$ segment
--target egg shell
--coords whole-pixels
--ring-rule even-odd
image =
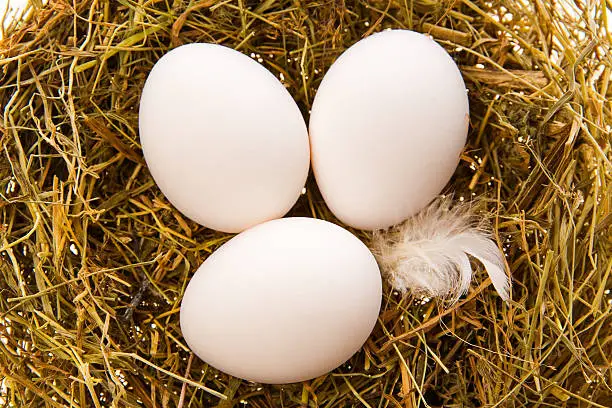
[[[460,71],[448,53],[433,40],[421,34],[406,30],[390,30],[372,35],[354,44],[335,61],[323,78],[313,102],[309,126],[313,172],[325,201],[333,213],[344,223],[357,228],[371,230],[388,227],[402,221],[415,214],[440,193],[453,174],[466,141],[469,119],[468,97]]]
[[[309,218],[285,218],[264,223],[237,235],[214,252],[199,268],[187,286],[181,305],[180,320],[182,333],[191,350],[203,360],[228,374],[255,382],[280,384],[302,381],[325,374],[345,362],[363,345],[377,321],[382,295],[380,271],[373,255],[361,241],[345,229],[325,221]]]
[[[303,117],[294,100],[275,76],[254,60],[234,50],[220,45],[197,43],[180,46],[165,54],[154,66],[147,79],[141,96],[139,117],[140,137],[145,158],[154,179],[169,201],[186,216],[207,227],[224,232],[238,232],[265,221],[281,217],[295,204],[305,183],[309,167],[309,146],[307,130]]]

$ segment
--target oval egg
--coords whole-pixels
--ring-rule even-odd
[[[460,71],[448,53],[433,40],[421,34],[406,30],[390,30],[375,34],[356,43],[339,57],[324,76],[313,102],[309,126],[313,170],[320,190],[331,211],[344,223],[357,228],[369,230],[385,228],[403,221],[418,212],[442,190],[453,174],[466,141],[469,120],[467,92]]]
[[[192,351],[209,364],[231,375],[256,382],[280,384],[307,380],[329,372],[350,358],[364,343],[376,323],[382,296],[380,272],[373,255],[361,241],[345,229],[325,221],[309,218],[285,218],[264,223],[237,235],[209,256],[197,271],[186,288],[180,309],[180,322],[183,335]]]
[[[239,52],[220,45],[199,43],[180,46],[165,54],[154,66],[147,79],[141,96],[139,116],[140,137],[146,162],[157,184],[172,204],[189,218],[209,228],[226,232],[238,232],[265,221],[281,217],[291,208],[298,198],[305,183],[309,167],[309,142],[305,122],[297,105],[282,84],[260,64]]]

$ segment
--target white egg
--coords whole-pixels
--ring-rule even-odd
[[[453,174],[466,141],[469,119],[468,100],[465,85],[458,67],[442,47],[426,36],[408,30],[391,30],[375,34],[358,42],[341,55],[324,76],[313,102],[309,126],[313,169],[321,192],[330,209],[343,222],[354,227],[369,230],[385,228],[398,223],[418,212],[442,190]]]
[[[199,268],[187,286],[181,305],[180,318],[182,334],[194,353],[213,366],[231,375],[256,382],[280,384],[307,380],[329,372],[350,358],[365,342],[376,322],[381,302],[381,277],[375,258],[364,244],[347,230],[325,221],[309,218],[285,218],[264,223],[237,235],[212,254]]]
[[[283,85],[261,65],[247,56],[229,48],[212,44],[189,44],[177,48],[164,55],[154,66],[147,79],[140,102],[140,137],[145,158],[152,175],[162,191],[174,206],[188,217],[209,228],[227,232],[238,232],[264,221],[281,217],[291,208],[298,198],[305,183],[309,167],[309,145],[306,125],[298,107]]]

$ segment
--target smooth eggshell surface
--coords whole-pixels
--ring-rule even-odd
[[[442,190],[453,174],[466,141],[469,120],[466,88],[458,67],[442,47],[426,36],[407,30],[391,30],[375,34],[356,43],[339,57],[324,76],[313,102],[309,126],[311,145],[312,164],[317,183],[328,206],[337,217],[345,223],[356,228],[371,230],[388,227],[404,220],[418,212]]]
[[[196,272],[187,287],[181,304],[180,319],[182,333],[192,351],[209,364],[231,375],[256,382],[281,384],[307,380],[329,372],[350,358],[365,342],[376,322],[381,302],[381,277],[374,256],[361,241],[343,228],[325,221],[308,218],[284,218],[259,225],[234,237],[211,255]]]
[[[281,217],[291,208],[298,198],[305,183],[309,167],[309,145],[306,125],[298,107],[283,85],[260,64],[237,51],[216,44],[190,44],[176,48],[163,56],[154,66],[147,79],[141,96],[139,121],[141,142],[147,164],[157,184],[173,205],[188,217],[209,228],[226,232],[238,232],[265,221]]]

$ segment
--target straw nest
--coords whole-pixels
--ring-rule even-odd
[[[341,407],[612,406],[612,294],[610,159],[611,34],[605,29],[612,14],[606,1],[449,0],[313,1],[167,1],[53,0],[32,10],[24,22],[10,25],[0,47],[0,194],[0,406],[145,407]],[[307,117],[318,83],[335,58],[358,39],[386,28],[407,28],[431,34],[459,63],[470,91],[471,115],[469,142],[449,189],[458,201],[479,197],[495,221],[496,240],[503,249],[514,281],[511,305],[502,304],[482,271],[468,296],[451,307],[386,291],[379,322],[364,348],[346,364],[327,375],[308,382],[284,386],[258,385],[226,376],[190,354],[179,329],[179,305],[188,280],[200,263],[231,236],[204,229],[180,215],[158,190],[145,165],[139,143],[137,121],[139,96],[148,71],[165,52],[181,43],[218,42],[251,55],[282,80]],[[292,213],[332,219],[312,181]]]

